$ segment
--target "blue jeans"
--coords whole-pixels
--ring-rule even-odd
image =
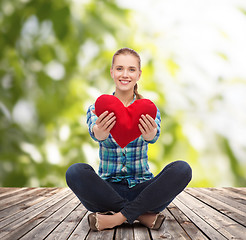
[[[104,212],[108,211],[121,212],[127,219],[131,225],[140,215],[149,212],[157,213],[165,209],[178,194],[183,191],[190,181],[192,177],[192,171],[188,163],[181,161],[176,161],[167,165],[157,176],[152,179],[137,185],[131,188],[128,187],[126,179],[120,182],[109,182],[102,179],[99,176],[90,165],[83,163],[76,163],[69,167],[66,173],[66,180],[68,185],[82,203],[89,211],[96,212]]]

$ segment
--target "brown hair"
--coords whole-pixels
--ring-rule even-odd
[[[117,50],[113,56],[112,61],[112,68],[116,57],[117,56],[122,54],[126,55],[129,54],[135,56],[138,60],[139,69],[141,72],[141,59],[139,55],[135,50],[125,47],[126,48],[122,48],[118,50]],[[136,95],[136,99],[142,99],[143,97],[142,95],[138,93],[138,87],[137,82],[134,87],[134,94]]]

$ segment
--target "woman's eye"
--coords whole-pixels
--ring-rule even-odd
[[[134,72],[136,70],[134,69],[130,69],[131,72]]]
[[[121,67],[117,67],[119,68],[117,68],[115,69],[119,71],[123,69]]]

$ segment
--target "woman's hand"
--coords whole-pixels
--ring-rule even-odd
[[[138,125],[143,137],[146,141],[149,141],[153,140],[157,132],[157,125],[155,121],[152,117],[147,114],[146,116],[142,115],[141,114],[141,118],[139,120],[140,124]]]
[[[96,121],[96,123],[93,128],[93,132],[95,137],[99,140],[101,141],[107,139],[111,130],[115,124],[116,122],[116,115],[115,117],[113,112],[112,112],[108,114],[108,111],[105,111],[100,115]],[[95,114],[95,111],[92,112]]]

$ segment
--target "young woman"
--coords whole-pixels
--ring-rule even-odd
[[[95,106],[91,105],[88,110],[87,115],[87,122],[90,134],[93,139],[99,143],[100,163],[98,175],[91,166],[85,163],[77,163],[70,166],[66,173],[66,179],[68,185],[87,209],[94,213],[88,214],[88,221],[91,229],[97,231],[109,229],[122,224],[127,220],[131,225],[135,220],[152,229],[159,229],[165,218],[160,212],[166,208],[169,204],[187,185],[191,181],[192,172],[190,167],[185,161],[176,161],[168,164],[155,178],[149,169],[147,152],[149,143],[155,143],[160,135],[160,127],[161,119],[159,110],[157,108],[157,117],[154,119],[148,115],[142,115],[139,121],[139,128],[142,135],[122,149],[111,136],[110,132],[117,120],[113,113],[104,112],[98,118],[95,114]],[[138,53],[131,49],[127,48],[123,48],[114,53],[110,72],[115,84],[115,89],[114,96],[118,98],[126,107],[142,97],[137,91],[137,83],[141,75],[141,62]]]

